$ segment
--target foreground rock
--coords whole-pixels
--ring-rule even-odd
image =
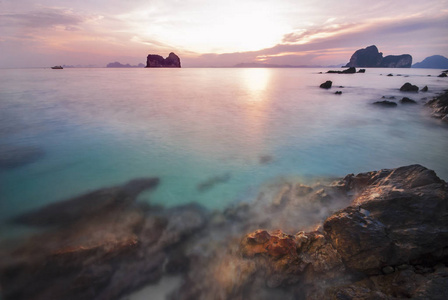
[[[345,197],[352,200],[349,206],[330,215],[317,231],[299,231],[295,234],[289,234],[282,230],[271,230],[259,229],[247,234],[240,240],[230,240],[216,249],[213,255],[195,260],[182,287],[172,295],[172,299],[393,299],[397,298],[444,299],[448,296],[448,267],[448,189],[446,183],[437,177],[435,173],[419,165],[351,175],[324,188],[326,197],[321,194],[320,201]],[[292,194],[304,192],[312,198],[318,194],[314,189],[301,189]],[[289,200],[282,200],[278,207],[290,210]],[[283,195],[290,194],[289,189]]]
[[[424,106],[430,107],[432,110],[432,117],[440,119],[446,122],[448,122],[448,91],[445,91],[444,93],[427,102]]]
[[[183,278],[183,284],[172,293],[169,299],[258,299],[397,299],[404,298],[427,299],[447,299],[448,293],[448,186],[434,172],[418,165],[349,175],[331,182],[320,181],[312,185],[304,185],[294,180],[280,179],[265,186],[253,203],[234,205],[221,212],[209,213],[199,206],[190,205],[168,209],[132,205],[125,209],[83,220],[44,234],[36,235],[13,250],[4,252],[0,267],[0,280],[4,299],[116,299],[142,286],[156,281],[166,274],[180,274]]]
[[[412,64],[412,56],[408,54],[398,55],[390,55],[383,58],[383,53],[379,52],[377,47],[374,45],[358,50],[351,56],[350,61],[345,67],[370,67],[393,68],[410,68]]]
[[[149,68],[180,68],[181,66],[180,59],[177,55],[172,52],[171,52],[168,57],[164,59],[162,56],[153,54],[149,54],[147,57],[147,62],[146,67]]]

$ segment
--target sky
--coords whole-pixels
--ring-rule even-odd
[[[226,67],[241,63],[322,66],[345,64],[356,50],[375,44],[384,55],[412,54],[414,64],[431,55],[442,55],[448,57],[448,0],[397,0],[391,1],[339,0],[144,0],[0,0],[0,68],[45,67],[56,65],[92,65],[102,67],[108,63],[117,61],[131,64],[146,63],[147,54],[158,54],[166,57],[171,51],[180,56],[183,67]]]

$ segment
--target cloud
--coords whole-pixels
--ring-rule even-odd
[[[438,15],[426,16],[417,16],[373,19],[357,23],[330,24],[322,27],[316,26],[306,30],[297,31],[285,34],[281,44],[257,51],[219,54],[205,54],[186,62],[189,64],[197,64],[201,66],[211,65],[216,66],[231,66],[244,62],[263,62],[271,64],[314,65],[343,63],[348,62],[351,54],[356,50],[374,44],[386,55],[408,53],[419,57],[432,55],[438,53],[445,53],[448,48],[448,12],[442,12]],[[393,51],[404,51],[398,53]]]
[[[40,28],[47,28],[56,26],[61,25],[71,27],[79,24],[85,21],[86,17],[74,14],[71,10],[50,8],[46,8],[39,11],[36,11],[24,13],[18,13],[0,14],[0,22],[1,26],[8,27],[17,27]]]

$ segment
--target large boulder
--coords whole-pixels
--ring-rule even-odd
[[[414,85],[410,84],[412,83],[407,82],[400,87],[400,91],[407,92],[418,92],[419,89],[418,86]]]

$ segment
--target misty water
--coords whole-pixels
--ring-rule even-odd
[[[430,116],[423,103],[448,86],[445,78],[438,78],[439,70],[417,69],[367,69],[366,74],[318,74],[329,69],[213,69],[178,69],[70,69],[58,70],[44,69],[0,70],[0,147],[19,148],[25,146],[42,150],[43,156],[33,162],[12,168],[0,169],[0,219],[2,223],[15,215],[89,191],[119,184],[141,177],[159,177],[161,181],[156,190],[140,196],[139,200],[167,206],[196,202],[210,209],[221,209],[236,201],[251,201],[261,186],[280,177],[296,176],[308,180],[318,177],[339,177],[348,174],[419,163],[433,170],[443,179],[448,180],[448,127]],[[399,105],[395,108],[382,108],[371,104],[383,98],[395,96],[394,102],[406,96],[418,101],[418,105]],[[403,93],[398,90],[406,82],[429,87],[429,92]],[[327,80],[333,80],[333,88],[329,90],[320,89],[318,85]],[[11,234],[11,227],[2,226],[1,235]],[[343,95],[334,95],[339,89]]]

